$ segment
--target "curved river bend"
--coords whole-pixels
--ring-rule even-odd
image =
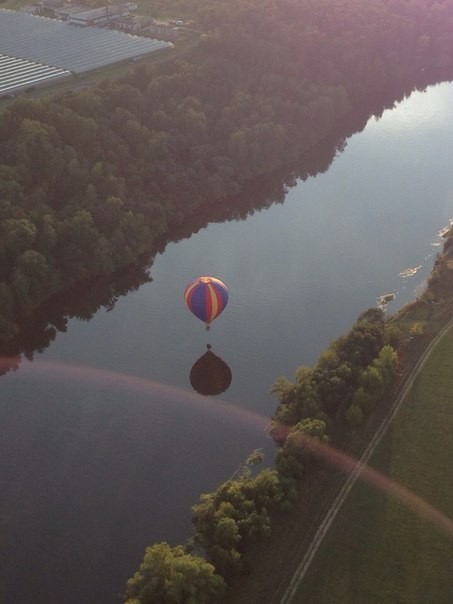
[[[252,449],[263,447],[271,464],[274,449],[264,430],[277,402],[268,394],[271,383],[281,374],[292,378],[297,365],[313,363],[329,341],[348,330],[360,312],[375,304],[382,294],[396,293],[387,310],[391,313],[414,298],[428,275],[441,242],[439,234],[453,216],[453,84],[442,84],[414,94],[378,119],[371,118],[362,132],[353,136],[326,173],[297,183],[287,194],[284,203],[253,213],[246,220],[212,224],[186,240],[168,245],[151,267],[152,281],[118,300],[112,311],[100,310],[91,321],[70,320],[66,333],[59,333],[52,345],[1,378],[0,505],[0,601],[18,604],[88,603],[111,604],[141,561],[145,546],[156,541],[183,542],[190,534],[190,506],[232,474]],[[215,274],[229,285],[230,303],[209,332],[184,308],[184,285],[201,274]],[[189,380],[191,368],[209,346],[231,369],[231,385],[224,393],[212,397],[197,395]]]

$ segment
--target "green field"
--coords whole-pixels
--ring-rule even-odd
[[[355,486],[318,553],[293,602],[303,604],[451,604],[453,600],[453,533],[448,534],[437,527],[432,518],[423,517],[420,507],[415,512],[403,497],[386,494],[361,482]],[[447,516],[453,519],[453,483],[451,479],[453,459],[453,328],[436,347],[428,360],[385,437],[371,460],[370,465],[417,495]]]

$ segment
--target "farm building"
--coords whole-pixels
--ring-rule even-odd
[[[88,10],[85,10],[73,13],[68,16],[69,23],[82,26],[101,25],[110,23],[130,14],[129,10],[126,6],[120,5],[108,5]]]

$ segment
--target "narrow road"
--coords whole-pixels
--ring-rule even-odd
[[[421,356],[403,384],[399,393],[381,424],[359,460],[347,478],[324,517],[310,544],[306,549],[302,559],[293,576],[286,590],[280,600],[280,604],[290,604],[294,597],[317,551],[334,520],[362,471],[381,440],[400,407],[418,374],[433,349],[453,324],[453,319],[438,333]]]

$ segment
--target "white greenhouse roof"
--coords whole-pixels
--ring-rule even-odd
[[[71,75],[69,71],[38,63],[10,57],[0,54],[0,95],[7,94],[21,89],[30,87],[45,83],[58,78],[67,77]]]
[[[13,82],[11,71],[6,68],[8,59],[16,60],[17,78],[21,69],[31,68],[34,64],[39,68],[45,67],[57,70],[51,77],[64,77],[68,72],[79,73],[88,71],[124,60],[138,58],[159,49],[171,46],[171,43],[97,27],[79,27],[69,23],[10,10],[0,9],[0,57],[5,63],[0,62],[0,94],[6,91],[7,81]],[[16,89],[40,83],[39,81],[22,84],[17,81]],[[44,77],[44,71],[40,74]]]

